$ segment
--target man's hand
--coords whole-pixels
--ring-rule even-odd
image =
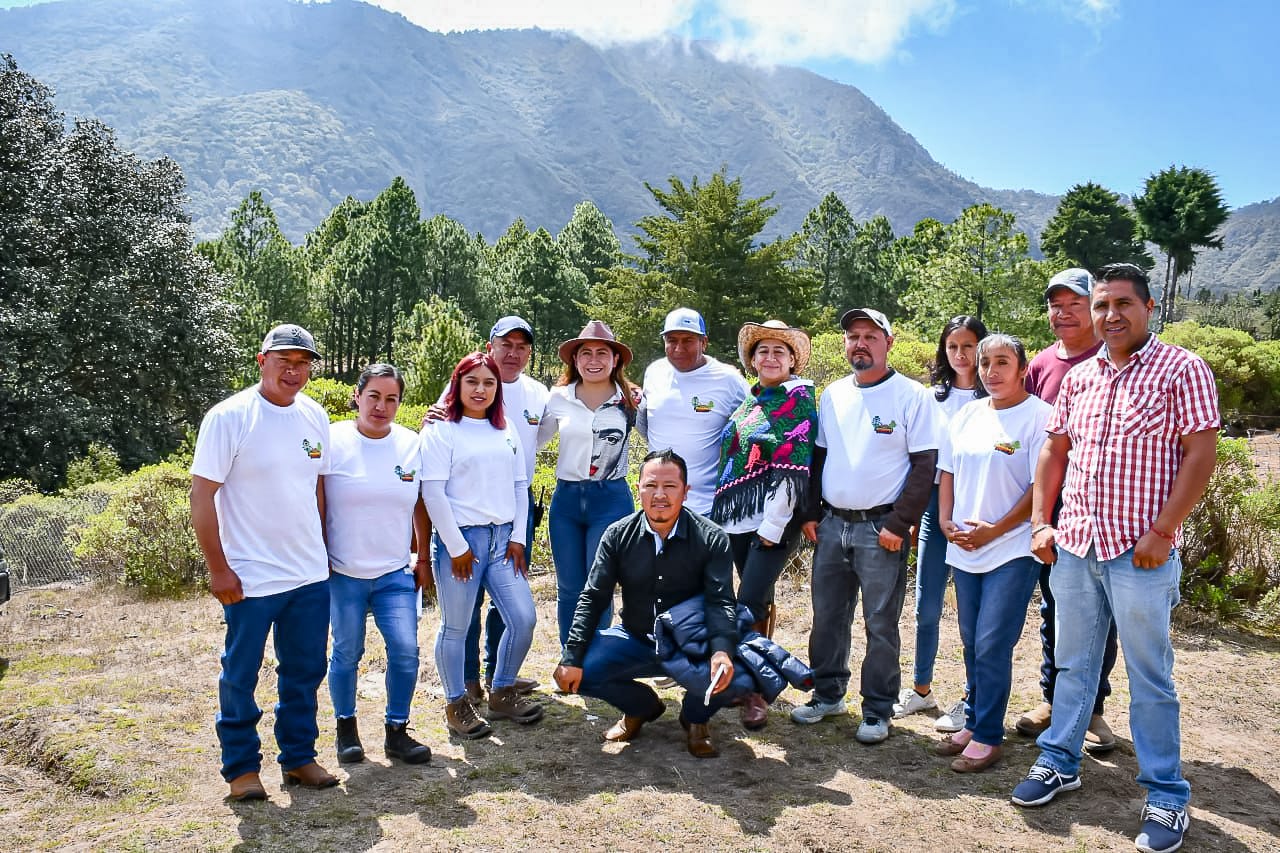
[[[424,428],[434,421],[439,421],[447,419],[447,410],[442,406],[438,404],[433,404],[427,410],[423,418],[421,426]]]
[[[528,568],[525,556],[525,546],[519,543],[509,542],[506,552],[506,559],[514,564],[514,568],[516,576],[528,577]]]
[[[727,688],[731,682],[734,674],[734,668],[731,657],[724,651],[717,651],[711,656],[710,665],[712,675],[720,666],[724,665],[724,671],[712,690],[713,695],[721,692]]]
[[[1139,539],[1134,548],[1133,563],[1136,568],[1150,570],[1158,568],[1168,561],[1172,550],[1172,542],[1150,530]]]
[[[818,538],[817,534],[818,526],[818,522],[814,521],[805,521],[801,527],[802,533],[805,539],[811,543],[816,544]]]
[[[1056,547],[1056,528],[1046,525],[1038,528],[1032,536],[1032,553],[1038,560],[1046,565],[1051,565],[1055,563],[1057,558]]]
[[[470,580],[473,576],[473,567],[478,561],[469,547],[464,554],[456,557],[451,557],[451,567],[452,575],[457,579],[465,582]]]
[[[223,571],[210,571],[210,590],[217,600],[224,605],[233,605],[245,599],[240,579],[234,571],[229,568]]]
[[[886,527],[882,527],[879,533],[878,540],[880,546],[886,550],[892,552],[899,552],[903,546],[904,538],[892,532]]]
[[[583,668],[563,665],[557,666],[553,674],[553,678],[557,685],[563,692],[571,694],[577,693],[580,687],[583,675]]]

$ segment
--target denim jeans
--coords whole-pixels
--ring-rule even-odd
[[[1050,579],[1058,605],[1056,625],[1058,676],[1051,726],[1037,740],[1041,751],[1038,762],[1066,774],[1078,773],[1084,736],[1091,718],[1093,693],[1102,664],[1109,621],[1114,620],[1124,652],[1130,691],[1130,727],[1139,766],[1137,781],[1147,789],[1147,802],[1152,805],[1176,810],[1187,807],[1191,788],[1182,776],[1180,756],[1180,707],[1173,679],[1174,654],[1169,633],[1171,609],[1180,601],[1181,560],[1175,551],[1161,567],[1149,570],[1133,567],[1131,549],[1113,560],[1099,561],[1093,548],[1082,558],[1059,548],[1059,558]]]
[[[268,631],[273,635],[275,655],[278,661],[274,732],[280,752],[277,760],[286,771],[314,761],[317,733],[317,690],[325,674],[329,619],[329,582],[325,580],[269,596],[246,598],[236,604],[224,605],[226,632],[219,681],[219,712],[216,718],[216,730],[221,745],[222,775],[228,782],[245,773],[260,771],[262,758],[257,726],[262,714],[254,695],[263,658]]]
[[[797,543],[797,537],[788,529],[782,540],[771,546],[764,546],[756,532],[728,534],[734,563],[740,577],[737,595],[738,602],[750,609],[754,623],[764,622],[768,615],[768,605],[774,601],[774,585],[785,566]]]
[[[1042,659],[1040,684],[1044,701],[1053,705],[1058,671],[1055,649],[1055,600],[1051,585],[1053,567],[1041,565],[1039,585],[1042,594],[1040,607]],[[1114,620],[1110,624],[1105,642],[1103,659],[1093,703],[1093,714],[1103,715],[1104,705],[1112,690],[1109,677],[1117,661],[1117,631]]]
[[[939,525],[938,514],[938,486],[934,485],[927,508],[922,517],[919,530],[916,571],[915,604],[916,639],[913,678],[916,685],[932,685],[936,656],[939,644],[939,629],[946,586],[953,570],[946,562],[947,541]]]
[[[603,532],[609,525],[633,512],[634,506],[630,489],[624,479],[570,481],[558,480],[551,504],[549,518],[549,535],[557,577],[557,614],[560,644],[566,643],[580,594],[584,587]],[[611,608],[607,608],[601,618],[600,627],[607,627],[611,620]]]
[[[364,651],[367,617],[370,612],[386,646],[387,662],[385,677],[386,695],[385,722],[396,724],[408,722],[411,702],[417,679],[419,656],[417,637],[418,618],[416,604],[418,597],[414,576],[406,567],[372,579],[354,578],[334,571],[330,576],[330,618],[333,643],[328,676],[329,689],[336,718],[346,718],[356,716],[356,680],[357,668]]]
[[[435,646],[436,663],[449,703],[457,699],[464,693],[465,642],[476,600],[482,588],[487,591],[501,614],[506,627],[499,644],[493,687],[502,688],[512,684],[531,646],[536,614],[527,579],[516,572],[512,563],[507,560],[506,551],[510,539],[511,523],[506,524],[466,526],[461,529],[475,559],[472,577],[466,582],[453,577],[449,553],[436,535],[433,568],[441,613],[441,623]]]
[[[1025,624],[1027,607],[1038,580],[1040,564],[1032,557],[1026,556],[1009,561],[987,573],[972,573],[958,569],[954,574],[956,590],[959,629],[962,641],[968,687],[966,703],[966,728],[973,732],[973,739],[982,744],[997,746],[1004,742],[1004,719],[1011,689],[1013,652]]]
[[[480,643],[482,620],[485,638],[484,649],[484,671],[491,679],[496,670],[497,651],[505,625],[498,610],[491,599],[486,613],[484,606],[486,598],[482,590],[477,598],[466,640],[464,676],[467,682],[479,681],[481,672]],[[533,522],[534,502],[532,488],[529,488],[529,509],[526,525],[526,560],[531,559],[534,531]]]
[[[899,620],[905,597],[907,548],[892,553],[878,545],[880,521],[849,521],[827,514],[819,524],[811,590],[814,616],[809,645],[810,662],[815,674],[815,697],[830,703],[843,698],[848,688],[852,625],[860,592],[865,625],[866,649],[861,669],[862,715],[889,720],[901,685]]]
[[[583,662],[583,675],[579,690],[580,695],[602,699],[620,710],[625,715],[652,719],[664,705],[652,687],[634,679],[667,675],[650,640],[632,637],[621,625],[599,631],[594,635]],[[713,696],[709,705],[702,704],[703,695],[686,692],[682,700],[681,713],[685,721],[692,724],[704,724],[726,703],[717,696]]]

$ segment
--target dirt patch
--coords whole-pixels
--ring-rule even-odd
[[[1252,436],[1248,440],[1249,448],[1253,458],[1259,478],[1271,482],[1280,482],[1280,433],[1265,433]]]
[[[420,627],[424,666],[412,716],[416,732],[436,752],[429,766],[409,767],[384,760],[380,737],[382,648],[371,631],[358,705],[369,761],[341,768],[342,787],[318,792],[283,788],[273,762],[271,664],[264,666],[260,695],[268,803],[228,804],[218,772],[218,749],[213,726],[222,613],[214,601],[142,602],[83,588],[23,593],[0,613],[0,657],[9,662],[0,680],[0,736],[6,740],[0,772],[0,812],[4,817],[6,849],[347,850],[1061,850],[1130,849],[1142,798],[1128,726],[1127,679],[1119,666],[1107,714],[1122,743],[1106,760],[1086,759],[1083,788],[1043,810],[1017,810],[1007,796],[1037,755],[1033,743],[1011,733],[1003,763],[984,774],[957,776],[931,750],[937,735],[928,714],[897,721],[889,742],[868,748],[853,741],[858,714],[804,728],[790,723],[785,712],[807,697],[789,690],[775,704],[768,728],[754,734],[741,728],[735,712],[722,712],[712,724],[722,757],[702,762],[686,754],[676,716],[678,690],[663,691],[669,712],[629,745],[603,745],[598,737],[617,714],[601,703],[539,691],[548,713],[537,726],[497,723],[495,737],[479,742],[448,740],[430,649],[439,620],[429,609]],[[1235,850],[1280,849],[1280,729],[1277,642],[1202,627],[1180,627],[1175,634],[1183,709],[1183,763],[1193,791],[1191,849]],[[1038,646],[1034,606],[1017,653],[1009,722],[1037,701]],[[536,584],[541,622],[526,671],[549,684],[556,657],[552,579],[543,575]],[[807,588],[792,577],[780,587],[780,642],[804,655],[810,610]],[[935,687],[944,705],[955,699],[964,677],[953,612],[945,616]],[[336,771],[328,695],[321,687],[321,761]],[[76,776],[42,764],[35,746],[75,758]],[[909,614],[903,618],[904,665],[909,671],[912,634]],[[855,628],[855,670],[862,646],[860,619]]]

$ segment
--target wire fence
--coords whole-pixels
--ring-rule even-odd
[[[103,491],[86,490],[64,496],[30,496],[0,506],[0,551],[10,571],[12,588],[17,590],[58,582],[83,582],[90,576],[76,558],[73,550],[79,531],[88,519],[105,508],[109,496]]]

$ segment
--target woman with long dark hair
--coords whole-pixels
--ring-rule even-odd
[[[434,570],[442,619],[435,647],[436,662],[446,695],[446,722],[451,732],[468,739],[486,736],[492,731],[466,695],[464,679],[465,641],[480,586],[487,590],[507,627],[498,647],[497,668],[488,702],[488,716],[529,724],[542,718],[543,706],[516,691],[514,680],[531,646],[536,613],[528,583],[525,550],[527,503],[527,475],[520,441],[504,416],[499,368],[491,355],[479,352],[464,357],[453,370],[445,400],[446,418],[421,431],[423,497],[434,527],[436,556]]]
[[[627,379],[625,369],[632,359],[632,350],[617,340],[608,325],[595,319],[586,325],[579,336],[561,343],[558,353],[565,367],[562,377],[551,391],[538,437],[540,446],[559,433],[560,439],[556,470],[557,483],[550,508],[549,535],[557,577],[557,618],[561,646],[567,641],[575,609],[605,527],[634,511],[633,495],[627,483],[629,442],[636,415],[638,388]],[[607,627],[612,613],[607,608],[600,623]]]
[[[915,606],[916,638],[912,686],[903,688],[894,709],[898,718],[939,706],[930,689],[939,641],[939,627],[945,591],[951,572],[945,558],[947,542],[940,529],[938,519],[940,471],[919,528],[916,570]],[[945,430],[947,421],[966,404],[986,394],[977,379],[977,345],[988,334],[985,325],[973,316],[959,315],[951,319],[942,330],[931,372],[934,399],[941,409],[941,429]],[[957,731],[963,726],[964,700],[962,696],[940,716],[935,724],[939,731]]]

